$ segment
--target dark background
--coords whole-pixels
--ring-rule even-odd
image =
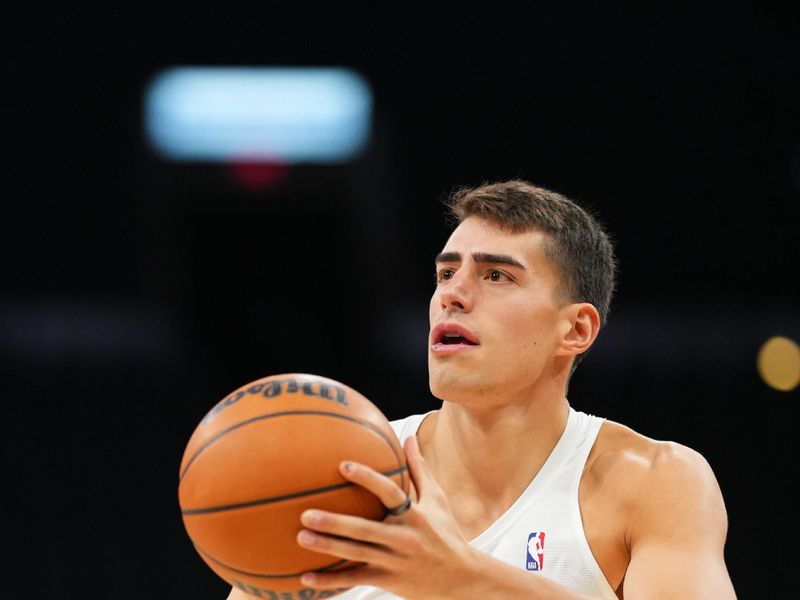
[[[182,528],[177,502],[177,472],[183,447],[203,414],[230,390],[266,374],[300,371],[325,375],[354,386],[394,418],[436,407],[427,387],[425,342],[433,257],[447,238],[441,199],[455,187],[520,176],[563,193],[597,210],[616,239],[621,269],[620,285],[608,326],[569,388],[573,407],[628,424],[648,436],[680,442],[701,451],[715,469],[731,520],[726,558],[739,598],[784,597],[797,552],[776,558],[779,547],[791,547],[794,509],[788,489],[794,467],[797,392],[775,392],[761,381],[754,364],[759,346],[773,334],[799,339],[797,222],[800,215],[800,23],[794,13],[738,8],[624,12],[594,3],[520,12],[495,8],[467,15],[459,10],[390,8],[347,14],[339,8],[176,10],[65,9],[6,15],[2,99],[5,150],[1,243],[0,352],[3,399],[3,543],[7,556],[2,598],[225,598],[228,588],[197,557]],[[367,78],[375,95],[374,131],[366,154],[342,167],[291,167],[270,186],[242,187],[223,166],[164,163],[149,150],[142,130],[144,86],[160,69],[177,65],[350,66]]]

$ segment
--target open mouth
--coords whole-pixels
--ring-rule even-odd
[[[480,345],[477,336],[466,328],[457,323],[441,323],[435,326],[432,332],[432,348],[435,352],[456,350]]]
[[[445,345],[477,345],[476,343],[471,341],[465,337],[460,335],[450,334],[443,334],[438,343]]]

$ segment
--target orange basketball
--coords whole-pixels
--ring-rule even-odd
[[[342,478],[338,464],[345,459],[363,463],[388,476],[408,493],[409,481],[403,451],[384,414],[360,393],[334,380],[307,374],[282,374],[259,379],[237,389],[221,401],[203,418],[188,442],[180,468],[179,501],[186,530],[201,558],[226,582],[253,595],[270,598],[311,598],[311,590],[304,592],[298,576],[307,571],[332,571],[352,568],[356,564],[304,549],[297,544],[301,513],[309,507],[381,520],[387,511],[376,496]]]

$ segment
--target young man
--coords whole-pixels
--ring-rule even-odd
[[[318,511],[304,512],[298,543],[311,550],[366,564],[337,574],[308,574],[303,583],[321,592],[355,586],[338,597],[345,599],[586,599],[735,599],[723,555],[728,520],[716,477],[700,454],[679,444],[649,439],[623,426],[571,409],[565,393],[575,363],[591,347],[607,314],[614,286],[615,267],[611,243],[596,220],[565,197],[522,181],[510,181],[457,192],[450,206],[460,222],[436,260],[436,287],[430,306],[429,370],[431,391],[444,402],[439,410],[392,423],[405,448],[414,487],[411,500],[391,480],[360,464],[343,463],[342,475],[376,494],[390,511],[383,523]],[[235,589],[229,598],[248,598]]]

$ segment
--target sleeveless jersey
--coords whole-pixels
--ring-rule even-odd
[[[567,424],[563,434],[540,470],[522,494],[506,512],[485,531],[469,542],[471,546],[501,561],[528,572],[533,576],[543,576],[590,597],[608,600],[617,600],[617,596],[606,579],[590,550],[583,528],[578,499],[578,488],[585,463],[604,419],[570,409]],[[395,600],[399,597],[372,586],[356,586],[336,597],[341,600]],[[390,423],[401,442],[411,435],[415,435],[421,422],[428,415],[414,415]]]

